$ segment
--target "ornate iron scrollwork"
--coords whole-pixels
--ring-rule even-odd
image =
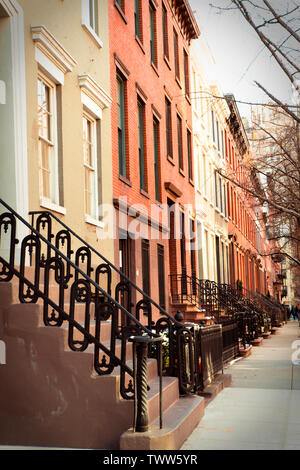
[[[38,290],[39,292],[40,270],[40,264],[41,244],[38,236],[34,235],[27,235],[23,240],[21,245],[20,266],[19,298],[21,303],[36,303],[39,297]],[[34,278],[33,287],[31,287],[31,283],[26,282],[25,269],[26,263],[27,249],[29,255],[34,261]],[[26,293],[25,290],[25,285],[26,286]]]
[[[95,333],[95,337],[97,341],[95,344],[94,355],[94,368],[96,372],[100,375],[109,375],[114,369],[117,364],[114,359],[115,354],[116,340],[116,307],[110,302],[105,302],[96,304],[95,316],[96,320]],[[111,318],[111,333],[110,344],[105,354],[105,349],[100,347],[101,337],[101,322],[109,320]],[[102,356],[100,361],[100,355]]]
[[[91,266],[91,250],[87,247],[81,247],[77,249],[75,256],[75,262],[76,266],[84,265],[85,267],[85,272],[89,278],[91,274],[93,270]],[[81,275],[79,271],[77,269],[75,272],[75,281],[77,281]]]
[[[68,230],[61,230],[56,234],[55,241],[55,245],[58,250],[63,251],[63,247],[67,258],[71,260],[71,255],[73,254],[73,250],[71,248],[71,236]],[[65,268],[64,281],[66,285],[68,284],[70,280],[73,276],[71,273],[71,267],[69,262],[65,262]]]
[[[9,255],[8,266],[1,263],[0,276],[0,281],[7,282],[11,280],[13,276],[13,273],[10,267],[13,268],[14,266],[15,252],[15,247],[18,242],[16,238],[16,220],[13,214],[7,212],[0,215],[0,243],[3,238],[2,229],[6,235],[10,227],[10,233],[9,244],[7,248]]]
[[[65,286],[64,279],[64,266],[63,261],[56,257],[46,260],[44,276],[44,294],[43,321],[46,326],[54,326],[59,327],[62,325],[63,321],[62,311],[64,310],[64,290]],[[54,269],[54,276],[55,280],[59,287],[59,294],[58,309],[52,306],[49,306],[49,293],[50,271]],[[49,315],[49,308],[51,309],[51,313]]]
[[[69,326],[68,343],[70,348],[74,351],[85,351],[89,344],[89,340],[88,336],[90,332],[90,315],[91,293],[90,283],[83,279],[79,280],[74,282],[71,287],[70,306],[70,310],[69,315],[70,319]],[[84,304],[85,308],[84,317],[84,332],[80,332],[78,328],[74,325],[76,305],[78,304]],[[77,334],[81,333],[83,335],[83,339],[79,340],[74,338],[74,328],[77,332]]]

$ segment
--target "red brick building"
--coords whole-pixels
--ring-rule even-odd
[[[178,231],[174,237],[172,209],[169,218],[167,209],[175,203],[179,216],[175,216],[175,226],[179,227],[180,220],[189,229],[193,228],[194,210],[194,190],[191,141],[192,127],[191,103],[189,95],[189,46],[191,40],[198,37],[199,30],[187,0],[160,1],[122,0],[110,0],[109,5],[110,50],[112,117],[113,190],[117,232],[115,241],[116,265],[159,304],[169,310],[169,273],[175,274],[194,269],[195,259],[194,252],[187,249],[184,238],[178,238]],[[185,204],[190,204],[190,209],[184,212]]]

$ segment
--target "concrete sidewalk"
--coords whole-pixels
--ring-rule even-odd
[[[232,374],[232,386],[224,389],[206,408],[204,416],[198,426],[184,444],[181,449],[195,450],[300,450],[300,329],[297,321],[289,321],[285,326],[279,329],[279,334],[273,335],[264,341],[261,347],[253,347],[251,356],[234,363],[223,371]],[[292,360],[298,359],[298,363],[293,365]]]

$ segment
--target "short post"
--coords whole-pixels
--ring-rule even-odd
[[[156,338],[152,338],[148,336],[134,336],[129,339],[134,343],[134,355],[133,359],[134,363],[134,374],[135,390],[134,397],[135,403],[134,407],[135,411],[134,422],[134,431],[139,432],[147,432],[149,428],[148,415],[148,391],[147,370],[148,348],[149,343],[160,341],[162,341],[162,337]],[[160,402],[161,400],[161,385],[160,387]],[[161,406],[160,408],[160,415],[161,413]],[[161,415],[160,417],[160,423],[161,421]],[[160,380],[161,382],[161,375]]]

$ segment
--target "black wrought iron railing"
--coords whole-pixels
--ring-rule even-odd
[[[207,316],[213,317],[216,323],[221,323],[227,319],[231,319],[235,321],[238,326],[239,337],[244,345],[248,344],[270,330],[271,329],[272,315],[262,305],[258,298],[242,289],[237,289],[231,285],[208,280],[202,280],[198,279],[194,276],[189,276],[184,273],[183,274],[170,276],[171,295],[172,303],[188,301],[205,310]]]
[[[146,345],[148,356],[151,350],[160,365],[162,353],[162,333],[167,339],[165,374],[178,377],[179,381],[180,393],[195,393],[201,385],[199,370],[195,365],[198,345],[192,326],[179,322],[152,299],[102,255],[54,215],[49,212],[31,212],[31,225],[0,199],[0,282],[8,282],[15,276],[19,282],[19,299],[21,303],[35,303],[41,299],[43,304],[43,319],[46,326],[59,327],[66,323],[68,327],[68,344],[73,351],[84,352],[91,343],[94,347],[94,369],[100,375],[111,374],[116,367],[120,367],[120,392],[123,399],[136,401],[135,410],[145,410],[145,384],[147,380],[144,361]],[[102,341],[101,333],[103,321],[111,321],[111,333],[109,342]],[[145,418],[139,414],[135,416],[136,430],[145,430]],[[17,225],[22,225],[28,233],[20,242],[16,239]],[[58,291],[58,301],[52,298],[52,283]],[[83,325],[79,320],[79,310],[83,311]],[[27,265],[31,266],[33,274],[29,278]],[[18,248],[18,260],[15,256]],[[133,367],[130,361],[133,355]]]
[[[76,263],[59,250],[56,236],[56,246],[52,243],[4,202],[0,199],[0,207],[6,211],[0,213],[0,240],[2,247],[0,259],[0,282],[8,282],[15,276],[19,282],[19,299],[21,303],[35,303],[41,298],[43,303],[43,318],[45,326],[54,327],[60,327],[66,321],[68,328],[68,345],[71,350],[78,352],[84,352],[91,343],[94,347],[94,369],[100,375],[111,374],[116,367],[120,367],[120,391],[122,398],[129,400],[135,398],[140,402],[143,398],[138,388],[135,394],[134,383],[136,379],[133,368],[128,365],[130,356],[129,343],[132,337],[138,338],[142,337],[154,342],[161,342],[160,336],[144,325],[122,305],[89,276],[91,270],[83,271],[79,266],[78,260],[83,251],[80,247],[76,252],[75,259]],[[104,320],[111,320],[111,333],[109,345],[101,341],[101,325]],[[24,237],[21,243],[16,239],[17,223],[27,229],[29,234]],[[138,382],[148,383],[144,368],[137,371]],[[50,284],[51,273],[53,278],[52,282],[58,290],[58,300],[53,300]],[[84,318],[83,325],[77,320],[78,310],[84,308]],[[94,310],[94,333],[91,332],[91,314]],[[28,263],[33,269],[33,274],[30,281],[28,274]],[[16,247],[20,246],[18,255],[19,259],[16,264]],[[136,430],[140,427],[141,416],[138,416]],[[160,363],[161,354],[159,346],[157,359]],[[120,349],[117,353],[117,339],[121,345]],[[121,313],[125,317],[126,321],[120,321]],[[68,303],[65,302],[68,290]],[[5,251],[8,256],[2,256]]]

